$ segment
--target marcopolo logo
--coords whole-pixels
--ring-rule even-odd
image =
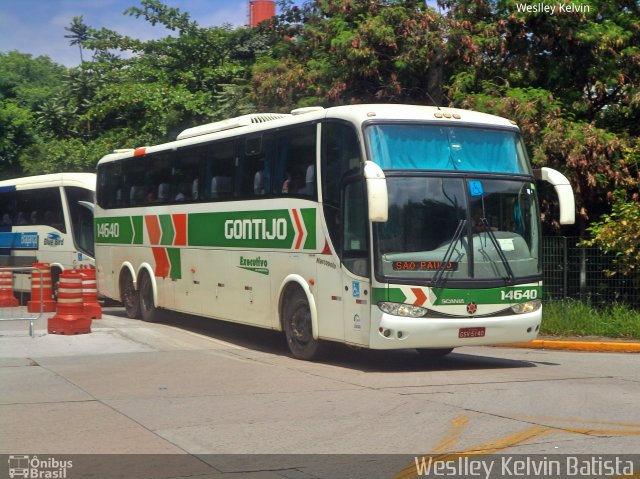
[[[43,459],[36,456],[31,457],[27,455],[10,455],[8,459],[9,478],[20,477],[38,479],[64,479],[68,477],[68,469],[73,468],[73,461],[69,460],[60,460],[50,457]]]

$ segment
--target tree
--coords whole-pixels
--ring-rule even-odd
[[[441,94],[444,40],[441,19],[434,10],[419,1],[379,1],[373,0],[329,1],[325,0],[306,5],[304,9],[286,13],[273,25],[273,36],[281,36],[281,40],[275,45],[270,58],[260,58],[254,70],[254,101],[265,107],[279,107],[283,109],[312,104],[328,105],[370,102],[443,103]],[[292,29],[291,20],[301,21],[297,30]]]
[[[70,45],[78,45],[79,49],[81,64],[84,63],[83,54],[83,43],[87,41],[90,37],[90,29],[84,22],[83,16],[74,16],[71,23],[70,27],[65,27],[66,32],[67,31],[71,33],[64,38],[70,38]]]
[[[29,111],[19,106],[13,101],[2,101],[0,104],[0,178],[7,178],[20,176],[21,166],[20,168],[19,158],[22,151],[33,143],[34,137],[33,119]]]
[[[607,272],[611,275],[619,273],[626,275],[638,275],[640,271],[640,202],[637,194],[629,200],[624,190],[617,190],[614,194],[614,199],[611,214],[604,214],[601,221],[592,223],[589,228],[592,238],[582,243],[589,246],[598,245],[604,252],[611,252],[615,254],[614,264],[619,269]]]
[[[7,53],[0,53],[0,178],[14,177],[21,176],[22,170],[20,158],[24,151],[32,145],[37,140],[40,133],[35,112],[39,105],[59,92],[62,84],[64,67],[54,64],[49,58],[43,57],[34,58],[30,55],[12,51]]]

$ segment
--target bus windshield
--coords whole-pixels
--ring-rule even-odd
[[[523,180],[487,178],[439,177],[389,172],[387,176],[389,199],[389,217],[387,222],[374,224],[377,270],[377,274],[388,280],[394,279],[416,283],[433,281],[439,276],[446,281],[454,281],[475,279],[501,281],[535,277],[541,275],[539,220],[534,182]]]
[[[531,175],[530,169],[524,147],[517,131],[479,127],[445,126],[429,124],[370,124],[365,130],[370,150],[371,160],[384,169],[439,170],[488,172]]]

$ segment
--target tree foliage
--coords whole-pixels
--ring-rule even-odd
[[[614,265],[619,269],[607,272],[611,275],[618,273],[627,275],[640,273],[640,202],[637,198],[627,199],[624,191],[619,190],[614,193],[614,200],[611,213],[604,215],[601,221],[595,222],[588,228],[593,237],[582,244],[591,246],[596,245],[606,252],[615,253]]]

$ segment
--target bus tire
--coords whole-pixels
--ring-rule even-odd
[[[127,316],[132,319],[141,319],[140,298],[138,292],[134,289],[133,280],[128,270],[122,270],[120,277],[120,297],[125,309]]]
[[[284,304],[283,311],[283,327],[289,349],[295,358],[303,360],[315,360],[319,358],[321,354],[321,341],[313,338],[312,329],[311,313],[308,301],[303,291],[298,287],[294,287],[289,292]]]
[[[436,358],[443,357],[447,355],[452,352],[454,348],[435,348],[431,349],[425,348],[415,349],[423,358]]]
[[[160,319],[160,312],[156,306],[155,306],[153,294],[153,287],[151,279],[147,272],[143,272],[140,278],[139,289],[139,301],[141,313],[143,321],[150,322],[158,322]]]

